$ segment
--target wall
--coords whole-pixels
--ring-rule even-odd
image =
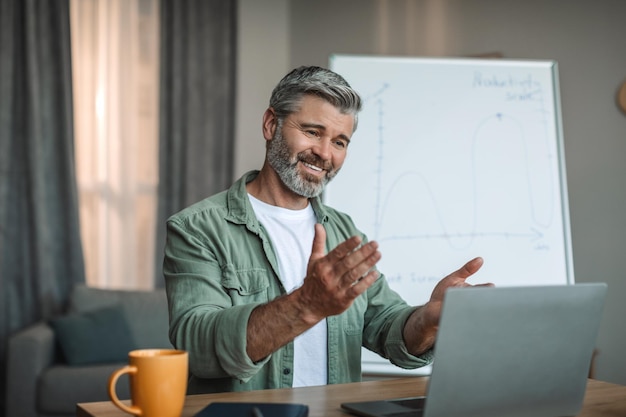
[[[249,103],[245,115],[241,114],[238,125],[246,124],[247,135],[238,135],[238,173],[261,165],[262,153],[260,119],[273,85],[290,68],[302,64],[328,65],[328,56],[333,53],[427,56],[460,56],[499,52],[506,58],[523,59],[553,59],[559,61],[564,135],[576,282],[607,281],[610,290],[598,344],[599,353],[596,360],[596,378],[626,385],[626,335],[623,324],[626,306],[622,299],[626,291],[626,278],[620,259],[626,254],[626,222],[622,219],[626,210],[626,188],[622,183],[626,176],[626,117],[615,105],[616,90],[626,77],[626,53],[624,48],[626,3],[620,0],[577,1],[569,0],[322,0],[263,1],[263,8],[251,0],[239,1],[246,10],[246,22],[255,21],[256,25],[240,28],[241,43],[248,48],[241,51],[242,65],[257,65],[245,70],[251,79],[241,81],[246,90],[240,92],[240,99]],[[258,57],[267,54],[278,60],[264,59],[260,68]],[[254,155],[248,154],[247,149],[254,149]]]

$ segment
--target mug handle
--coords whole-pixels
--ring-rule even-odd
[[[135,374],[137,371],[137,367],[128,365],[124,366],[124,367],[114,371],[110,377],[108,385],[108,390],[109,396],[112,402],[119,408],[123,411],[135,415],[140,416],[142,412],[140,408],[134,405],[129,407],[120,401],[117,395],[115,390],[117,382],[120,376],[127,373],[131,374]]]

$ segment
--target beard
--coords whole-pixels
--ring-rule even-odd
[[[296,194],[307,198],[311,198],[319,196],[328,182],[333,179],[340,170],[335,170],[330,161],[325,161],[309,151],[306,151],[293,155],[290,152],[289,146],[282,135],[282,123],[277,126],[273,139],[268,144],[267,154],[269,163],[276,172],[286,187]],[[326,172],[322,178],[299,172],[298,166],[298,162],[302,162],[323,168]]]

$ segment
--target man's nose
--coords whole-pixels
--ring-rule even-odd
[[[312,150],[314,153],[324,160],[329,160],[331,156],[331,144],[329,138],[320,138],[313,147]]]

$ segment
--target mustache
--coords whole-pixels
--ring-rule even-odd
[[[331,161],[324,160],[318,156],[309,152],[301,152],[297,154],[297,160],[313,165],[317,166],[328,172],[334,172],[334,167]]]

